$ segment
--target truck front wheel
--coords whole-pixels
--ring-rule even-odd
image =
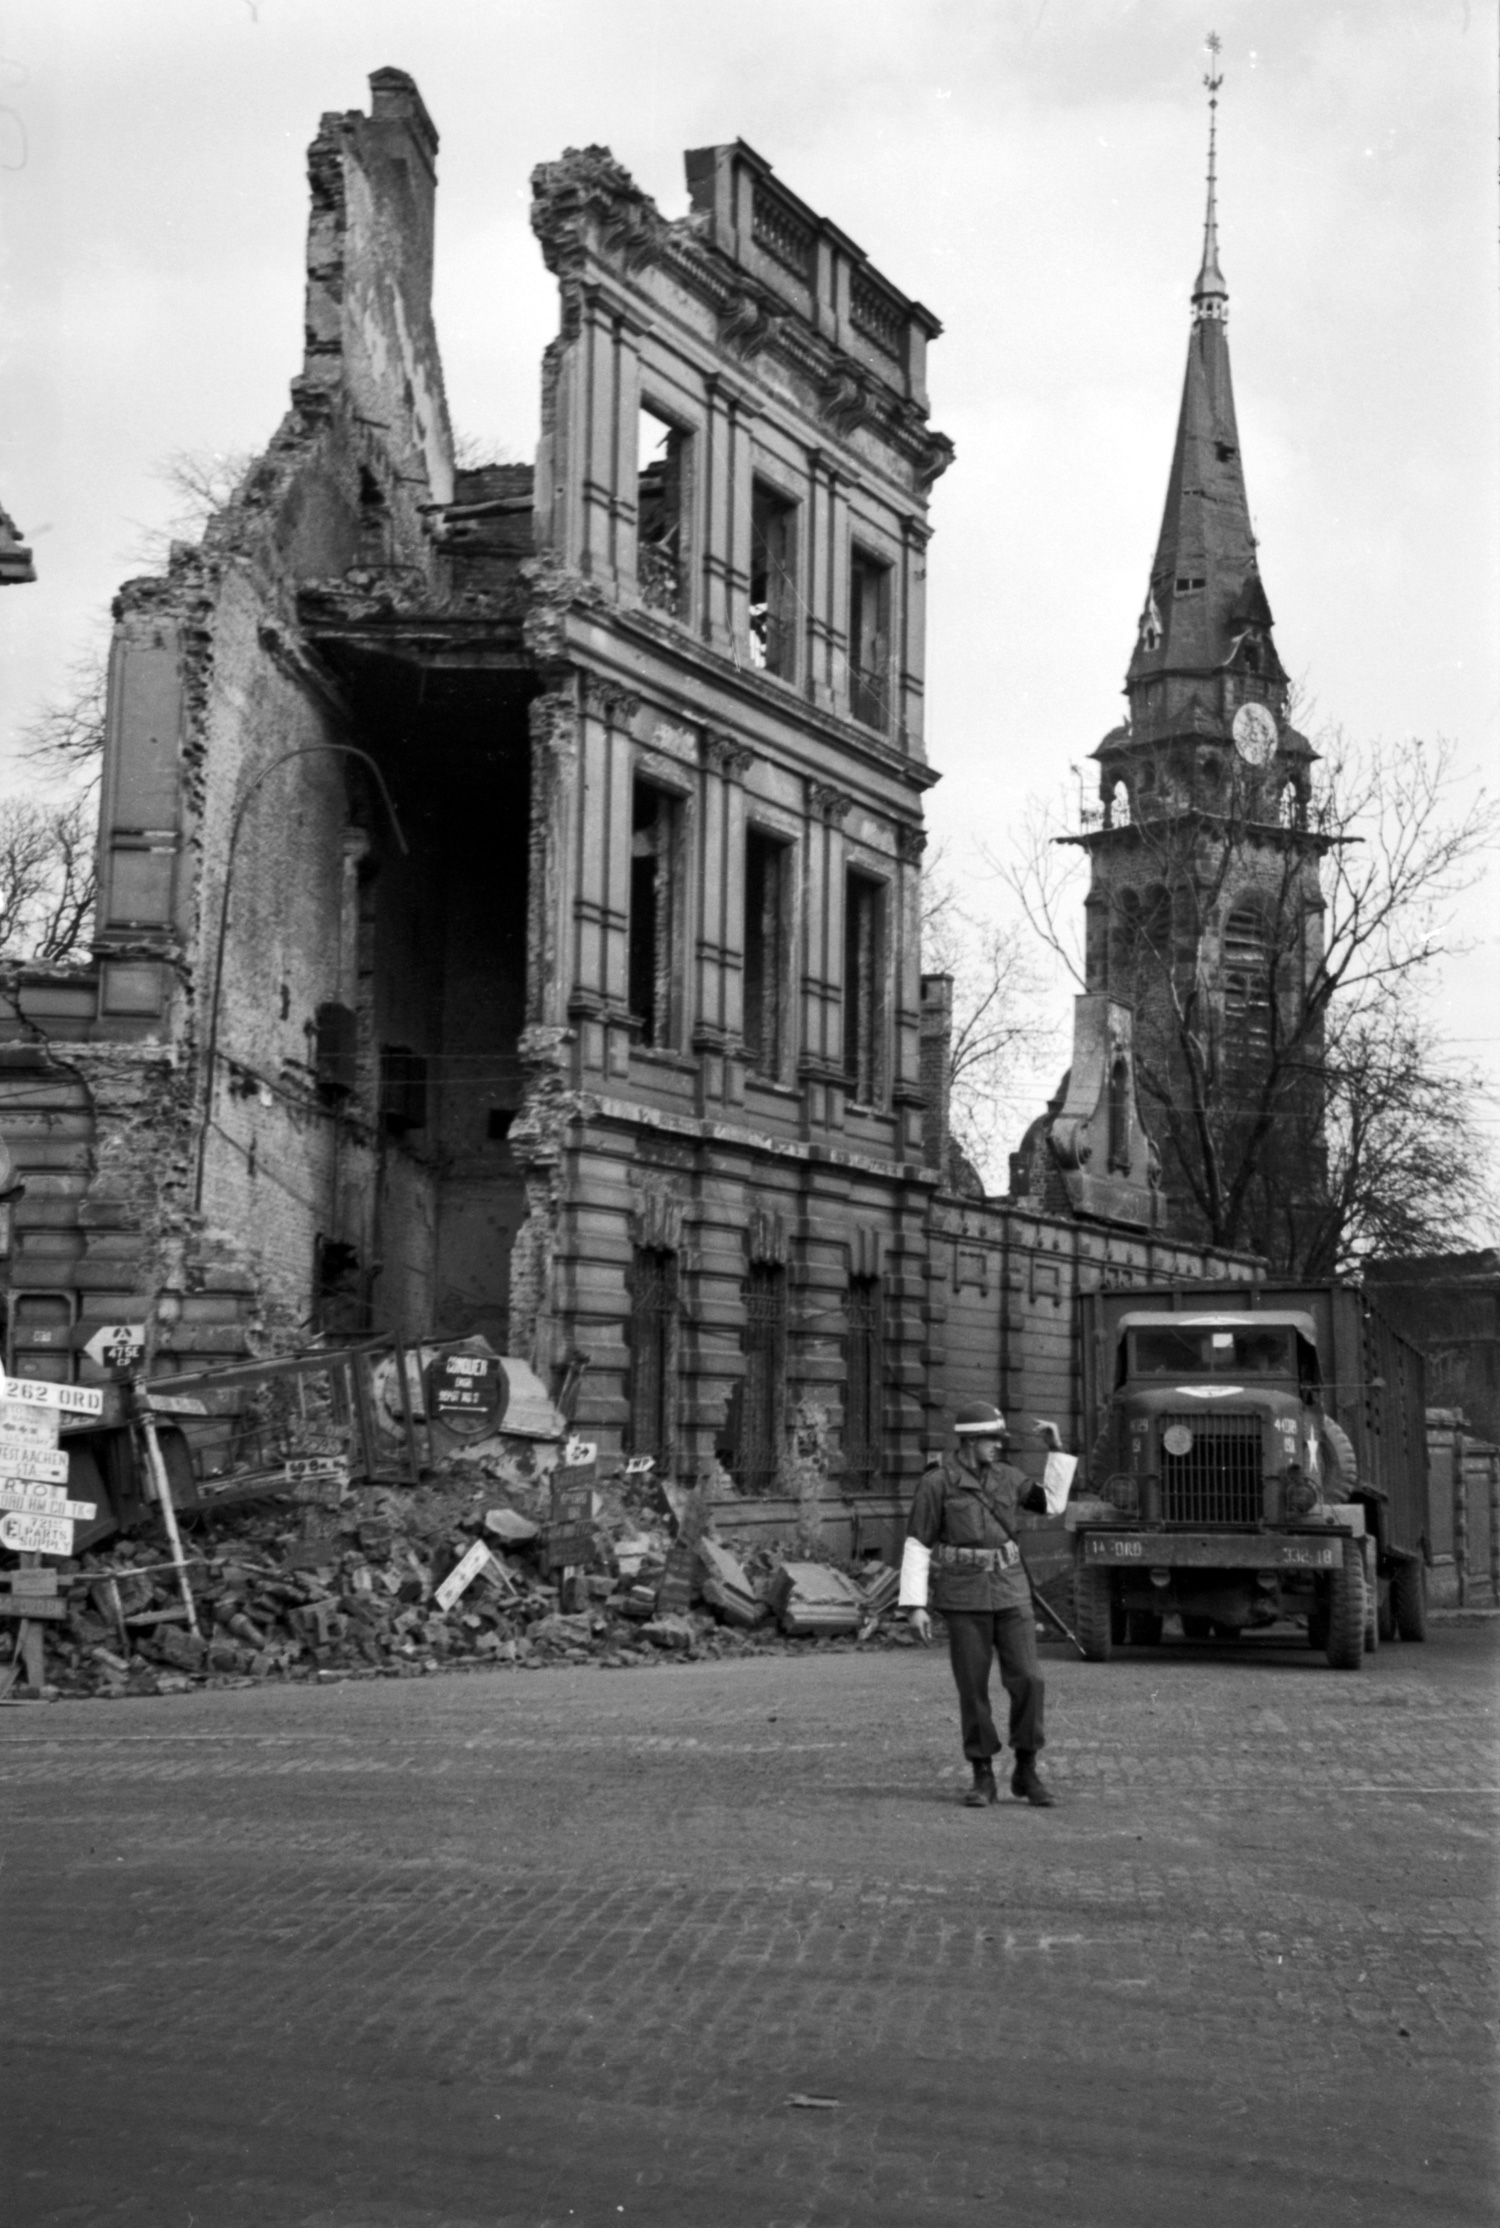
[[[1427,1612],[1425,1568],[1420,1560],[1403,1558],[1396,1565],[1390,1584],[1391,1605],[1396,1631],[1402,1641],[1421,1642],[1427,1638]]]
[[[1326,1652],[1328,1663],[1335,1668],[1357,1670],[1362,1666],[1365,1650],[1366,1592],[1362,1547],[1358,1540],[1345,1539],[1342,1567],[1332,1575],[1329,1588]]]
[[[1108,1570],[1081,1564],[1075,1573],[1075,1615],[1079,1641],[1086,1659],[1095,1662],[1107,1662],[1111,1658],[1113,1646],[1113,1624],[1110,1574]]]

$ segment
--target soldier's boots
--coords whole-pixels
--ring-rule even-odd
[[[1012,1795],[1037,1807],[1055,1807],[1057,1799],[1038,1774],[1034,1752],[1018,1750],[1010,1785]]]
[[[991,1763],[986,1762],[973,1762],[973,1784],[964,1797],[965,1806],[979,1808],[998,1802],[998,1790]]]

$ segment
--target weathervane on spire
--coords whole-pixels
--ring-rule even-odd
[[[1209,56],[1209,66],[1203,75],[1203,83],[1209,95],[1209,130],[1206,213],[1202,264],[1192,297],[1195,322],[1205,318],[1227,321],[1228,293],[1218,266],[1216,190],[1216,131],[1218,95],[1223,82],[1220,60],[1222,41],[1217,31],[1209,31],[1205,43]]]

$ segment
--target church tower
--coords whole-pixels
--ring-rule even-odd
[[[1289,681],[1278,653],[1248,502],[1228,350],[1228,291],[1219,263],[1216,178],[1217,40],[1211,40],[1207,206],[1183,389],[1162,522],[1126,682],[1129,717],[1098,745],[1099,803],[1072,841],[1090,854],[1086,949],[1087,992],[1133,1011],[1135,1081],[1142,1115],[1159,1151],[1169,1228],[1293,1259],[1291,1226],[1319,1193],[1323,1163],[1318,1084],[1323,1044],[1305,997],[1322,951],[1318,861],[1328,842],[1309,822],[1311,746],[1289,721]]]

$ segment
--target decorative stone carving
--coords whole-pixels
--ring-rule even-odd
[[[746,1232],[747,1255],[752,1264],[784,1266],[788,1258],[788,1243],[785,1219],[780,1211],[758,1204],[750,1210]]]
[[[808,791],[809,810],[830,826],[841,825],[852,808],[853,800],[850,794],[835,787],[819,783],[810,783]]]
[[[837,433],[848,435],[873,415],[873,391],[868,377],[847,358],[833,365],[819,386],[818,397],[820,409]]]
[[[925,433],[913,462],[913,476],[918,491],[924,495],[953,462],[956,452],[954,444],[949,437],[941,433]]]
[[[719,332],[722,342],[748,361],[778,338],[785,321],[769,298],[747,290],[733,292],[718,314]]]
[[[895,846],[898,859],[909,865],[918,865],[925,851],[927,840],[925,831],[919,826],[898,822],[895,829]]]
[[[587,257],[592,227],[601,253],[618,260],[631,272],[655,258],[667,227],[652,203],[605,147],[593,145],[583,149],[567,149],[558,161],[537,165],[532,174],[532,224],[548,268],[559,276],[577,275]]]
[[[639,716],[642,708],[642,697],[616,683],[593,674],[584,674],[582,691],[585,709],[590,715],[616,727],[629,731]]]
[[[1138,1110],[1133,1059],[1133,1017],[1130,1009],[1096,994],[1075,999],[1074,1050],[1063,1103],[1048,1128],[1048,1143],[1073,1211],[1095,1220],[1153,1229],[1163,1221],[1164,1204],[1159,1188],[1159,1162]]]
[[[727,780],[742,781],[755,757],[754,751],[734,737],[705,730],[701,740],[701,750],[704,766]]]
[[[658,1182],[640,1181],[636,1186],[635,1201],[630,1213],[629,1224],[632,1243],[640,1249],[678,1253],[682,1250],[684,1202],[669,1186]]]

